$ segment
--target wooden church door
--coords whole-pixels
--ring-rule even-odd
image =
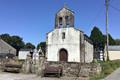
[[[59,53],[59,61],[62,61],[67,62],[68,60],[68,55],[67,50],[63,49],[61,49]]]

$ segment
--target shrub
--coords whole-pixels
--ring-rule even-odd
[[[112,67],[109,63],[110,62],[104,62],[102,65],[102,72],[106,75],[111,74],[109,73],[113,72],[113,68]]]
[[[120,67],[120,60],[113,60],[115,61],[110,61],[102,62],[98,62],[100,63],[102,68],[102,72],[98,75],[95,75],[90,78],[90,80],[99,80],[105,77],[110,74],[115,70]]]

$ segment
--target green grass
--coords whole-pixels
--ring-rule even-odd
[[[104,78],[110,74],[115,70],[120,67],[120,60],[113,60],[115,61],[110,61],[102,62],[98,62],[100,63],[102,68],[102,72],[98,75],[93,76],[89,79],[92,80],[99,80]]]

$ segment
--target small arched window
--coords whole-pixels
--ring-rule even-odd
[[[62,17],[60,17],[59,20],[59,24],[62,25]]]
[[[69,23],[70,19],[69,21],[69,16],[66,16],[65,18],[67,27],[69,27]]]
[[[65,39],[65,32],[63,32],[62,35],[62,39]]]

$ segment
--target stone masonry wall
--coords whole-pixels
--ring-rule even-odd
[[[28,68],[27,65],[24,71],[26,72],[26,70],[27,70],[27,72],[27,73],[31,71],[33,73],[37,75],[41,76],[43,75],[42,71],[46,68],[45,67],[52,66],[56,67],[61,66],[63,70],[62,76],[71,77],[88,77],[93,75],[98,74],[101,72],[101,68],[100,64],[96,64],[92,63],[86,64],[88,63],[84,64],[76,62],[58,62],[47,61],[43,62],[38,62],[38,64],[32,64],[30,69],[30,66],[28,70]],[[47,63],[47,66],[46,65]],[[33,70],[30,70],[31,69]]]
[[[63,68],[63,76],[74,77],[79,76],[86,77],[91,75],[98,74],[101,72],[101,68],[100,64],[92,64],[94,63],[87,64],[83,64],[72,62],[67,63],[65,62],[47,62],[49,66],[62,66]]]

